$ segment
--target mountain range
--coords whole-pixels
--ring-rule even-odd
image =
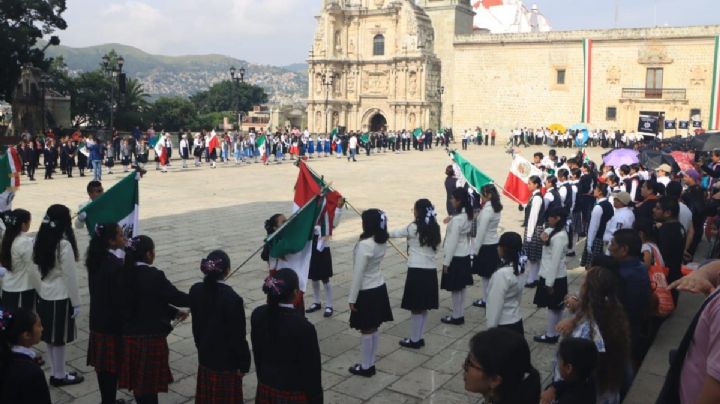
[[[50,57],[62,56],[71,74],[94,70],[98,67],[102,60],[102,56],[114,49],[116,53],[125,59],[123,70],[127,75],[140,81],[146,93],[153,98],[176,95],[189,96],[208,89],[211,85],[230,78],[229,70],[233,65],[236,69],[245,68],[245,82],[263,87],[268,95],[271,103],[282,104],[295,104],[307,97],[307,64],[296,64],[280,67],[254,64],[227,56],[214,54],[204,55],[173,56],[153,55],[134,47],[120,44],[103,44],[95,46],[76,48],[62,45],[48,48],[46,54]]]

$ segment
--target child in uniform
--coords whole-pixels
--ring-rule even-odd
[[[327,245],[328,237],[321,237],[321,230],[320,226],[315,226],[314,231],[311,258],[309,272],[309,279],[312,283],[314,302],[306,311],[306,313],[312,313],[321,309],[320,282],[322,281],[325,291],[325,304],[324,317],[331,317],[334,312],[333,308],[332,287],[330,283],[330,279],[333,275],[332,257],[329,245]],[[338,206],[335,210],[334,219],[332,225],[333,229],[338,226],[342,213],[342,208],[344,201],[341,196],[338,202]]]
[[[480,212],[477,218],[477,225],[476,234],[473,240],[473,244],[472,251],[476,254],[473,264],[473,273],[480,276],[483,282],[484,292],[483,299],[479,299],[473,302],[473,306],[478,307],[485,307],[488,294],[490,279],[498,267],[499,258],[498,255],[498,228],[501,217],[500,213],[503,209],[498,192],[494,184],[489,184],[482,187],[480,194],[482,205]]]
[[[452,192],[451,203],[457,213],[446,220],[447,226],[444,244],[443,272],[440,285],[441,289],[451,291],[453,310],[452,314],[441,318],[441,322],[446,324],[459,325],[464,324],[464,304],[466,287],[473,284],[471,271],[470,248],[470,235],[474,213],[471,200],[465,188],[457,188]]]
[[[35,310],[37,295],[36,288],[39,282],[37,268],[33,260],[33,239],[27,236],[31,221],[31,213],[23,209],[16,209],[5,214],[3,220],[7,227],[3,237],[0,252],[0,261],[7,270],[7,274],[3,277],[2,290],[2,305],[6,310],[13,311],[19,308],[24,308],[30,310]]]

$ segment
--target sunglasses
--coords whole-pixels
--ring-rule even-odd
[[[479,371],[483,371],[482,367],[473,363],[470,356],[469,354],[464,362],[462,367],[465,372],[468,372],[470,368],[471,368],[475,369]]]

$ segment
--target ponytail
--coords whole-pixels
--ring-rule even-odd
[[[502,211],[503,207],[501,203],[499,194],[494,184],[487,184],[481,188],[481,194],[485,195],[489,197],[489,201],[495,213],[499,213]]]
[[[430,246],[435,252],[441,240],[440,227],[437,222],[435,209],[431,202],[427,199],[419,199],[415,204],[415,211],[417,215],[414,223],[416,224],[420,243],[421,246]]]
[[[558,233],[565,230],[567,218],[567,214],[563,208],[554,208],[549,211],[547,217],[558,217],[559,219],[549,236],[546,242],[545,241],[545,246],[549,246],[551,242],[552,237],[553,237]]]
[[[2,239],[2,243],[0,247],[0,262],[8,271],[12,272],[12,246],[15,239],[22,231],[23,224],[29,223],[31,219],[31,215],[29,211],[22,209],[14,209],[16,210],[6,212],[3,216],[2,219],[6,226],[6,230]]]
[[[502,234],[498,242],[498,246],[502,247],[503,251],[503,256],[499,257],[503,266],[512,265],[513,269],[513,273],[516,277],[524,272],[524,266],[527,258],[522,249],[523,243],[522,236],[515,232],[507,232]]]
[[[452,193],[452,197],[457,201],[461,203],[462,208],[465,209],[465,212],[468,218],[471,222],[474,218],[474,211],[471,198],[468,192],[465,188],[460,187],[455,189]]]
[[[102,263],[103,260],[109,247],[110,242],[115,239],[122,230],[122,228],[116,223],[106,223],[104,224],[97,224],[89,244],[86,255],[86,267],[89,273],[96,271]]]

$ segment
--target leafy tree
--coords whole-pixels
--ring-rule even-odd
[[[197,131],[205,129],[205,130],[209,130],[217,128],[221,124],[222,124],[225,117],[233,116],[235,112],[229,111],[225,111],[223,112],[212,112],[201,114],[196,115],[196,117],[190,122],[189,127],[192,130]]]
[[[145,92],[141,84],[137,79],[129,78],[126,83],[125,94],[119,94],[119,89],[116,89],[116,112],[115,127],[123,130],[127,130],[143,124],[143,119],[144,115],[149,109],[151,105],[147,100],[148,96]],[[117,86],[116,81],[111,84]]]
[[[226,80],[215,84],[206,91],[200,92],[194,95],[190,98],[195,105],[199,113],[205,113],[221,111],[249,111],[253,106],[266,103],[268,99],[267,95],[261,87],[246,83],[236,83],[230,80]]]
[[[195,105],[186,98],[178,96],[172,97],[162,97],[157,99],[150,108],[147,115],[150,121],[154,123],[156,127],[172,131],[176,131],[189,126],[197,119],[197,115]]]
[[[0,62],[0,99],[11,100],[13,91],[18,81],[22,64],[29,63],[44,70],[48,68],[48,62],[44,57],[42,50],[35,47],[37,40],[57,30],[63,30],[68,26],[61,16],[66,9],[66,0],[1,0],[0,5]]]
[[[110,90],[111,82],[105,73],[99,70],[81,73],[72,81],[71,102],[71,114],[74,125],[102,126],[105,122],[109,120],[110,110]]]

